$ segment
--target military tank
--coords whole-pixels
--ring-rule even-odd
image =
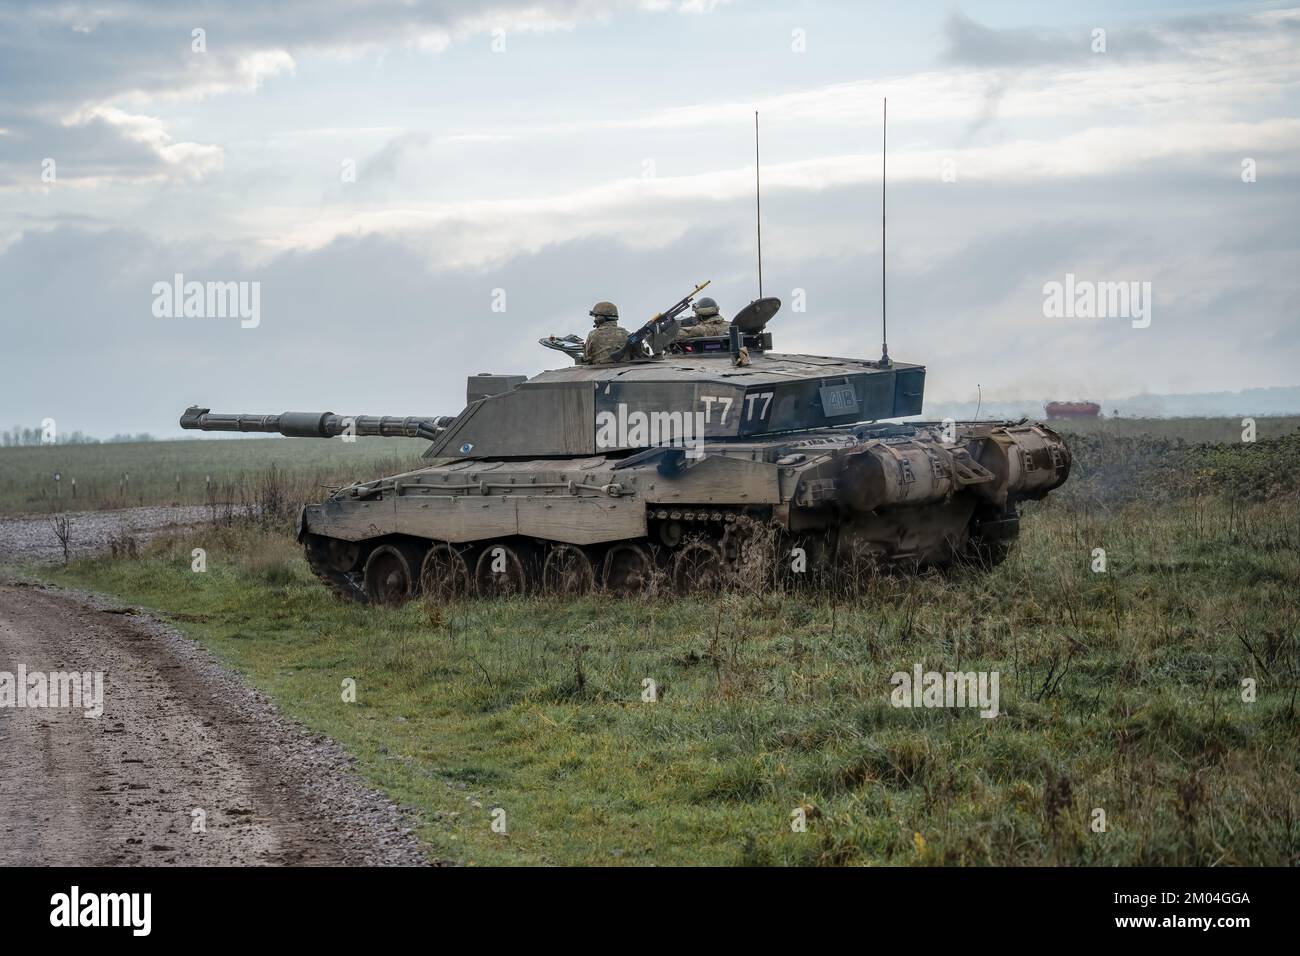
[[[779,299],[759,298],[737,313],[724,336],[679,337],[681,313],[705,284],[634,332],[611,363],[588,364],[577,336],[547,337],[539,343],[570,356],[573,365],[534,376],[479,374],[468,377],[465,409],[446,417],[341,416],[333,413],[217,414],[195,405],[183,413],[181,427],[209,431],[270,432],[294,437],[399,436],[429,440],[423,468],[346,486],[303,508],[295,528],[313,572],[338,596],[363,603],[398,604],[422,593],[435,599],[542,591],[573,594],[599,589],[625,594],[662,581],[681,591],[854,576],[889,566],[913,568],[967,561],[991,566],[1005,557],[1019,531],[1019,504],[1044,497],[1068,478],[1071,456],[1060,434],[1034,422],[898,422],[922,413],[926,367],[902,362],[775,352],[768,324],[781,308]]]

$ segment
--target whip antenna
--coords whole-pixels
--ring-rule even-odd
[[[880,362],[881,366],[889,366],[891,362],[888,354],[887,335],[886,288],[886,166],[887,130],[887,98],[882,98],[882,249],[881,253],[882,265],[882,354]]]
[[[755,163],[756,185],[756,215],[757,237],[758,281],[759,298],[763,298],[762,285],[761,223],[761,198],[759,164],[759,115],[756,109],[755,114]]]

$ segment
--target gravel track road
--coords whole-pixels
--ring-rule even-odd
[[[69,550],[72,558],[84,557],[107,550],[112,539],[130,535],[141,545],[161,533],[180,527],[191,527],[210,520],[211,510],[205,506],[153,506],[104,511],[65,512],[70,531]],[[52,524],[53,514],[0,516],[0,564],[17,561],[50,562],[62,560],[62,548]]]
[[[350,758],[330,739],[307,734],[194,642],[150,616],[79,593],[19,584],[0,584],[0,672],[100,671],[104,673],[103,715],[87,719],[81,710],[0,706],[0,864],[73,865],[421,865],[429,862],[401,812],[382,795],[366,787],[350,767]],[[205,832],[194,832],[195,809],[204,811]]]

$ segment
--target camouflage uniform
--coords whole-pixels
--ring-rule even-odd
[[[678,337],[688,338],[708,336],[729,336],[730,322],[720,317],[699,322],[692,326],[681,329]]]
[[[697,320],[696,324],[681,329],[678,338],[690,338],[708,336],[729,336],[730,322],[720,315],[716,301],[706,296],[694,305],[693,313]]]
[[[617,307],[609,302],[598,302],[589,313],[594,319],[595,327],[585,340],[583,351],[584,362],[588,364],[610,364],[626,343],[630,333],[619,326],[617,322],[618,316]]]

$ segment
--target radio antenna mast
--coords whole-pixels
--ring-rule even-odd
[[[759,115],[756,109],[755,114],[755,165],[756,187],[756,215],[757,237],[758,281],[759,298],[763,298],[762,285],[761,223],[761,197],[759,167]]]
[[[882,248],[881,252],[882,266],[882,353],[880,365],[886,367],[892,364],[888,353],[887,336],[886,285],[886,162],[887,134],[887,98],[882,98]]]

